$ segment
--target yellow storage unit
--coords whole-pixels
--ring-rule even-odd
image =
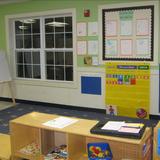
[[[44,160],[43,156],[51,151],[51,149],[55,147],[57,143],[62,144],[66,144],[67,146],[68,155],[67,160],[88,160],[87,151],[87,144],[95,142],[105,142],[109,144],[111,151],[113,155],[113,160],[122,160],[126,159],[135,160],[151,160],[151,137],[152,133],[150,128],[147,127],[141,139],[133,139],[117,137],[94,134],[90,134],[90,129],[97,124],[98,121],[94,120],[81,119],[77,118],[77,122],[73,124],[60,129],[58,128],[45,126],[43,123],[54,119],[60,116],[55,115],[33,112],[13,120],[10,123],[11,142],[11,146],[12,160],[26,159],[31,160]],[[38,154],[32,153],[28,154],[28,153],[21,152],[24,147],[34,142],[38,145],[40,150]]]

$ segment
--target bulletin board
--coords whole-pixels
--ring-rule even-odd
[[[144,118],[148,118],[150,105],[150,65],[147,63],[122,63],[124,62],[119,63],[113,62],[109,62],[111,63],[106,63],[105,68],[106,66],[106,93],[105,100],[106,106],[112,106],[116,107],[117,113],[117,115],[124,116],[135,117]]]
[[[81,93],[84,94],[88,94],[101,95],[101,87],[102,89],[101,84],[101,77],[82,76],[81,79]]]
[[[154,19],[154,6],[150,5],[151,6],[143,6],[133,7],[121,8],[103,9],[102,11],[103,19],[103,23],[102,27],[103,31],[103,60],[119,60],[140,61],[153,61],[153,49]]]

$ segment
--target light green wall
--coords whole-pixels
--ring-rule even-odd
[[[37,12],[42,11],[59,9],[76,8],[77,22],[86,21],[97,21],[98,19],[98,5],[115,3],[128,2],[133,2],[133,0],[28,0],[27,2],[19,3],[15,3],[4,5],[0,5],[0,49],[6,49],[6,40],[5,19],[5,15],[9,15],[21,13],[33,12]],[[83,14],[84,9],[90,9],[91,15],[90,17],[84,17]],[[79,66],[83,66],[82,59],[84,58],[80,57],[79,56],[78,61]],[[144,0],[134,0],[134,2],[137,1],[137,2],[142,1],[146,1]],[[97,37],[96,37],[97,39],[99,38]],[[160,31],[159,34],[160,36]]]

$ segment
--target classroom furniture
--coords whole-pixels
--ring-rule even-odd
[[[151,139],[151,128],[147,127],[141,139],[132,139],[109,136],[98,135],[90,133],[90,129],[99,121],[94,120],[82,119],[75,118],[79,120],[75,123],[61,129],[44,126],[45,125],[41,124],[59,117],[58,115],[49,114],[33,112],[10,121],[11,146],[11,152],[12,160],[18,160],[22,158],[33,160],[38,160],[43,159],[43,156],[47,154],[54,147],[58,144],[66,144],[68,152],[68,160],[88,160],[87,153],[87,144],[94,142],[107,142],[110,146],[113,156],[113,160],[131,159],[134,160],[151,160],[151,147],[150,143]],[[31,154],[29,155],[20,153],[21,148],[22,148],[29,144],[33,143],[34,141],[39,145],[40,149],[40,154]]]
[[[10,136],[5,134],[0,134],[0,160],[10,160],[11,156],[11,147],[10,140]]]
[[[153,146],[153,160],[160,160],[160,122],[158,122],[158,123],[154,129],[154,133]]]

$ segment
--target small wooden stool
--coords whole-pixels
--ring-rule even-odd
[[[11,147],[10,140],[10,136],[6,134],[0,134],[0,160],[10,160],[11,158]]]

